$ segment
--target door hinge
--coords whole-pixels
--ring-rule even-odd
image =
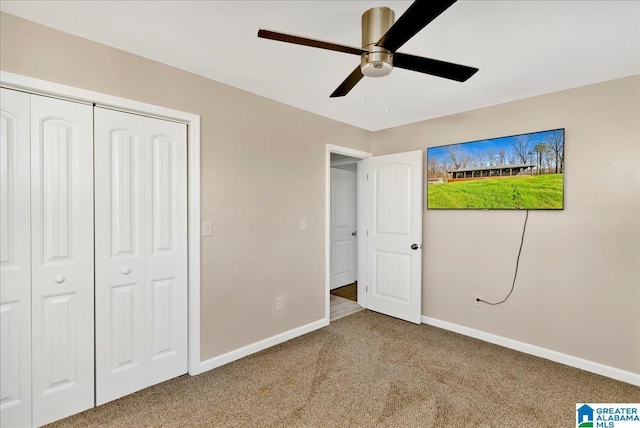
[[[367,181],[369,179],[369,175],[367,172],[366,177]]]
[[[366,292],[368,292],[368,286],[366,286],[365,289]]]
[[[369,236],[368,231],[367,229],[366,234],[366,236]]]

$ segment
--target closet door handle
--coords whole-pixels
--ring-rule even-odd
[[[125,267],[121,270],[122,274],[127,275],[131,272],[130,268],[126,267]]]
[[[64,282],[66,278],[63,276],[59,276],[54,279],[56,283],[60,284]]]

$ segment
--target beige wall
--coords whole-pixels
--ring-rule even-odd
[[[424,210],[423,314],[432,317],[594,361],[636,373],[640,372],[640,76],[626,78],[509,103],[381,131],[374,133],[374,155],[428,148],[434,146],[564,127],[566,133],[565,211],[531,211],[515,292],[505,304],[495,307],[473,308],[474,293],[490,301],[502,300],[510,288],[525,213],[509,211],[442,211]]]
[[[0,31],[0,66],[2,70],[201,115],[201,214],[203,220],[213,219],[215,237],[203,239],[201,245],[201,356],[203,360],[305,324],[324,318],[325,285],[324,280],[325,144],[330,143],[370,151],[371,133],[260,97],[201,77],[6,14],[1,14]],[[272,311],[273,298],[280,289],[288,296],[288,309],[277,316]],[[301,218],[308,219],[309,231],[300,233]]]

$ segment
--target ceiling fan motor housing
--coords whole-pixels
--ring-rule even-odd
[[[387,75],[392,71],[393,65],[393,54],[388,50],[375,45],[395,22],[395,15],[393,10],[387,7],[377,7],[367,10],[362,16],[362,48],[369,52],[361,55],[361,71],[363,75],[371,77],[382,77]]]

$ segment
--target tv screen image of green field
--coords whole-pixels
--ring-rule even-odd
[[[565,163],[564,155],[565,137],[564,128],[538,132],[428,148],[427,153],[427,209],[471,209],[562,210],[564,206],[564,191],[563,178]]]

